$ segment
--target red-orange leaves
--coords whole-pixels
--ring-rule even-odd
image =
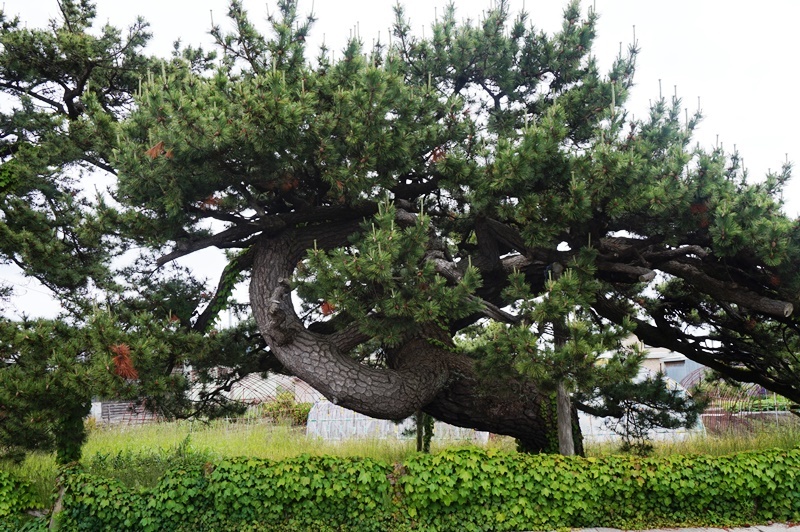
[[[290,177],[281,183],[280,188],[282,192],[288,192],[298,187],[300,183],[299,179]]]
[[[161,155],[164,149],[164,142],[160,141],[145,152],[145,154],[152,159],[156,159],[160,155]]]
[[[122,343],[109,346],[109,350],[115,355],[112,360],[114,364],[114,373],[122,378],[131,380],[138,379],[138,372],[134,367],[130,355],[130,348],[127,344]]]
[[[174,153],[172,149],[166,149],[163,141],[160,141],[149,149],[145,151],[145,155],[151,159],[155,159],[159,157],[159,156],[163,156],[168,159],[172,159],[174,157]]]
[[[708,211],[708,205],[705,203],[694,203],[690,205],[690,212],[693,214],[700,214],[704,213]]]
[[[698,217],[698,226],[702,228],[709,227],[710,223],[707,213],[709,209],[707,204],[703,202],[698,202],[690,204],[690,213]]]
[[[332,314],[335,310],[335,305],[327,301],[323,301],[322,305],[321,305],[320,309],[323,315],[327,316]]]

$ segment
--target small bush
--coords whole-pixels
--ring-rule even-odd
[[[276,423],[284,423],[296,426],[305,426],[307,423],[308,416],[313,404],[311,403],[299,403],[295,401],[294,394],[289,391],[281,391],[274,399],[260,404],[252,408],[252,415],[268,419]]]

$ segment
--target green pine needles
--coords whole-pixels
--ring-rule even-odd
[[[395,205],[387,201],[379,203],[378,212],[371,222],[363,226],[363,232],[354,235],[349,246],[328,252],[316,248],[309,250],[308,257],[295,282],[299,294],[307,303],[308,308],[322,315],[342,312],[358,322],[361,331],[387,346],[394,347],[429,324],[440,325],[450,319],[459,319],[481,310],[480,302],[471,295],[481,286],[479,270],[470,264],[464,264],[454,273],[459,279],[451,284],[446,277],[438,273],[436,260],[428,260],[432,254],[441,255],[442,260],[449,252],[445,240],[433,234],[429,217],[422,212],[416,215],[405,212],[399,223]],[[441,249],[431,249],[431,240],[437,240]]]

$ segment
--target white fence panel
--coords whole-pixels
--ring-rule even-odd
[[[357,438],[366,439],[404,439],[413,437],[414,422],[412,418],[407,419],[400,423],[395,423],[389,420],[376,419],[333,404],[328,401],[319,401],[313,406],[308,416],[307,432],[308,436],[315,436],[330,441],[338,441]],[[434,426],[433,440],[464,441],[483,443],[488,442],[489,433],[454,426],[437,421]]]

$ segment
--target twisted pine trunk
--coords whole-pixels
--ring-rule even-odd
[[[490,379],[478,375],[471,360],[445,347],[453,342],[450,335],[440,330],[428,330],[424,336],[412,338],[393,352],[388,368],[367,367],[349,356],[348,351],[366,339],[354,325],[333,334],[320,334],[307,329],[295,313],[288,280],[307,249],[316,244],[320,249],[342,245],[355,227],[351,224],[330,224],[299,229],[273,237],[264,236],[257,246],[250,287],[250,299],[255,319],[272,352],[288,370],[314,387],[334,403],[373,417],[387,419],[403,419],[421,409],[438,419],[456,425],[508,435],[519,439],[527,451],[551,451],[555,419],[551,401],[532,385],[509,379]]]

